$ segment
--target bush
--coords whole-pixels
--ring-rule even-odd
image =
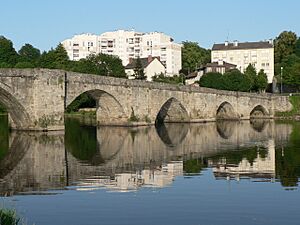
[[[4,209],[0,209],[0,224],[3,225],[15,225],[19,224],[20,218],[19,218],[14,210]]]

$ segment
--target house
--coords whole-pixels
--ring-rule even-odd
[[[224,74],[224,73],[229,71],[233,69],[236,69],[236,65],[222,61],[221,60],[217,62],[208,63],[204,66],[191,73],[186,76],[186,84],[192,84],[198,81],[200,81],[200,79],[204,74],[212,72]]]
[[[146,80],[148,81],[152,81],[152,77],[156,75],[158,75],[162,73],[165,74],[166,70],[165,66],[162,63],[159,58],[160,57],[152,57],[151,55],[146,58],[140,58],[142,68],[143,68],[145,76],[147,77]],[[125,67],[125,71],[129,79],[135,79],[135,76],[134,76],[136,65],[137,59],[134,59],[130,58],[129,62]]]
[[[267,41],[253,42],[247,42],[239,43],[237,40],[230,44],[227,40],[225,43],[218,44],[214,44],[212,48],[211,57],[211,62],[215,62],[224,61],[231,64],[237,65],[237,69],[238,69],[243,73],[250,63],[255,67],[257,72],[262,69],[263,69],[266,74],[268,79],[268,83],[272,83],[274,75],[274,48],[273,44],[271,40]]]

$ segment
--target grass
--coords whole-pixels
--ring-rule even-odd
[[[0,209],[0,224],[3,225],[18,225],[20,221],[20,219],[17,215],[15,210],[7,209]]]
[[[300,96],[291,96],[290,95],[289,100],[292,105],[292,110],[287,112],[276,112],[276,116],[283,117],[290,117],[298,115],[300,115]]]

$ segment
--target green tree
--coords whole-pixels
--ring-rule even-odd
[[[252,90],[256,91],[256,87],[255,86],[257,77],[257,73],[255,67],[251,64],[249,64],[245,70],[244,73],[244,75],[248,77],[248,78],[251,82],[251,90]]]
[[[222,75],[221,73],[210,72],[205,74],[200,78],[199,85],[203,87],[218,89],[222,89],[224,88],[223,84]]]
[[[13,43],[9,40],[4,37],[5,36],[0,36],[0,66],[5,67],[12,67],[17,63],[18,59],[18,55],[13,46]]]
[[[296,56],[300,57],[300,38],[298,38],[295,45],[295,52]]]
[[[25,45],[21,47],[21,48],[18,52],[20,57],[19,58],[19,62],[24,62],[31,63],[26,65],[30,65],[37,65],[40,57],[41,55],[40,50],[36,48],[29,44],[25,44]],[[25,67],[24,67],[22,68],[27,68]],[[23,64],[25,65],[27,64]]]
[[[197,42],[195,42],[185,41],[184,43],[183,41],[182,56],[182,72],[186,75],[190,72],[194,71],[202,65],[204,65],[209,62],[210,62],[211,55],[210,50],[205,49],[200,47]]]
[[[92,54],[87,57],[87,58],[79,60],[80,61],[74,61],[69,64],[69,70],[76,72],[95,74],[101,75],[104,76],[110,76],[115,77],[126,78],[126,74],[120,58],[116,56],[104,54],[101,53],[97,55]]]
[[[258,73],[256,78],[256,82],[255,82],[257,90],[262,92],[265,91],[268,85],[268,81],[267,76],[263,69],[261,69]]]
[[[183,74],[177,75],[171,76],[173,77],[165,76],[165,74],[161,73],[161,74],[153,76],[152,79],[152,81],[157,82],[167,83],[174,84],[185,84],[185,75]]]
[[[251,88],[251,80],[237,69],[234,69],[234,70],[227,72],[223,75],[222,80],[224,87],[225,90],[236,91],[248,92]]]
[[[56,69],[67,69],[69,65],[68,65],[70,61],[67,53],[65,49],[62,44],[58,44],[56,48],[54,49],[52,49],[47,52],[43,52],[40,58],[39,62],[39,66],[43,68]]]
[[[135,61],[134,74],[135,78],[141,80],[145,80],[147,77],[145,75],[143,66],[140,58],[138,57]]]
[[[283,59],[292,54],[296,51],[295,50],[297,40],[297,36],[294,32],[290,31],[283,31],[283,32],[279,34],[279,35],[275,40],[274,42],[275,46],[275,51],[274,55],[275,59],[275,63],[281,63]]]

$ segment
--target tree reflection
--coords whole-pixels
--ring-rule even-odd
[[[99,154],[96,154],[99,152],[96,133],[96,126],[86,126],[81,124],[78,120],[74,119],[66,118],[65,125],[65,146],[68,151],[76,158],[80,160],[89,162],[93,165],[95,165],[103,163],[103,160]]]
[[[298,180],[300,176],[300,123],[294,124],[292,135],[291,133],[290,138],[290,139],[286,147],[280,147],[276,149],[276,177],[280,179],[281,184],[285,187],[289,187],[298,186]]]
[[[8,116],[6,115],[0,115],[0,161],[7,155],[9,148],[9,137],[8,120]]]

